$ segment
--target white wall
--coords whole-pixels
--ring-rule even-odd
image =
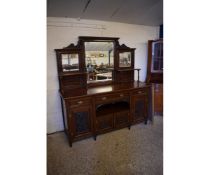
[[[91,20],[80,20],[68,18],[60,18],[48,17],[47,20],[47,132],[50,133],[63,130],[63,125],[61,107],[60,100],[58,92],[59,87],[57,75],[56,59],[56,55],[54,49],[57,49],[65,47],[72,43],[76,44],[78,40],[78,36],[88,36],[119,37],[119,44],[125,44],[129,47],[136,48],[135,55],[135,68],[141,68],[140,77],[140,81],[145,81],[146,76],[147,56],[147,41],[151,39],[157,39],[158,37],[159,27],[143,26],[139,25],[135,25],[120,23],[110,22]]]

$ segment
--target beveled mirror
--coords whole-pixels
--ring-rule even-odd
[[[123,52],[119,53],[119,67],[122,67],[120,68],[125,67],[131,67],[131,52]]]
[[[63,54],[61,55],[62,71],[64,72],[75,71],[79,71],[79,55],[75,53],[71,53],[73,54]]]
[[[112,72],[114,68],[114,46],[113,42],[107,41],[101,41],[99,42],[86,42],[84,43],[85,49],[85,62],[88,78],[87,76],[87,81],[90,82],[96,82],[107,81],[112,80]]]

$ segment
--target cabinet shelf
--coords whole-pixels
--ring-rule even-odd
[[[96,117],[98,117],[106,115],[113,113],[121,112],[124,111],[128,111],[130,110],[130,106],[128,102],[124,101],[120,101],[120,102],[111,103],[107,104],[104,104],[98,107],[97,106],[96,113]]]
[[[68,76],[81,75],[86,75],[88,73],[86,72],[70,72],[68,73],[59,73],[60,78],[61,77]]]

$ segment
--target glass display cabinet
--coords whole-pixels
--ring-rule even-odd
[[[161,39],[157,40],[149,40],[148,43],[148,59],[147,76],[147,80],[145,80],[149,83],[152,83],[153,87],[154,108],[154,114],[161,115],[163,115],[163,40]]]
[[[147,75],[147,82],[156,83],[162,83],[163,81],[163,40],[161,39],[159,40],[149,40],[148,43],[148,58]]]
[[[155,72],[162,73],[163,71],[163,42],[161,39],[160,41],[156,41],[152,42],[152,58],[151,65],[152,63],[151,68],[151,72]]]

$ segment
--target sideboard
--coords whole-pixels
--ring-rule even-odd
[[[65,131],[69,139],[70,146],[72,146],[72,142],[88,137],[92,137],[96,140],[97,135],[118,129],[126,127],[130,129],[131,125],[143,122],[147,125],[147,120],[152,120],[152,92],[150,84],[141,83],[137,82],[132,83],[120,84],[109,85],[89,88],[87,90],[70,92],[68,91],[60,93],[62,103],[62,107]]]
[[[128,127],[129,129],[133,125],[142,122],[146,124],[148,120],[152,120],[153,113],[152,110],[152,87],[150,83],[144,83],[139,81],[139,75],[140,69],[134,68],[134,51],[136,50],[125,45],[119,45],[118,38],[102,37],[91,37],[79,37],[78,45],[70,44],[69,46],[62,49],[55,49],[57,57],[57,67],[60,90],[59,91],[61,99],[63,117],[65,132],[69,139],[70,147],[74,141],[80,140],[88,137],[92,137],[96,140],[97,135],[123,128]],[[138,81],[135,80],[135,71],[137,71]]]

